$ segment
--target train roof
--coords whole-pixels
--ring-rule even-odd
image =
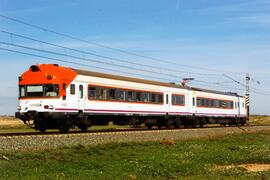
[[[81,75],[92,76],[98,77],[111,79],[118,80],[133,82],[147,84],[155,85],[160,86],[177,88],[203,92],[218,94],[232,96],[243,97],[233,92],[224,92],[212,90],[205,89],[192,87],[188,86],[183,86],[179,84],[170,83],[155,81],[151,80],[147,80],[139,78],[128,77],[124,76],[116,75],[109,74],[96,72],[83,70],[77,69],[73,69],[75,72]]]

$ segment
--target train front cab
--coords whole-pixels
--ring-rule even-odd
[[[78,115],[78,110],[79,102],[76,107],[68,107],[67,99],[68,99],[72,96],[67,93],[67,88],[70,88],[71,83],[72,83],[77,75],[72,69],[68,68],[60,67],[54,64],[46,65],[34,65],[30,67],[28,71],[24,72],[19,78],[19,99],[18,110],[15,114],[15,116],[23,121],[29,126],[34,128],[42,132],[49,128],[57,128],[63,131],[67,131],[73,125],[71,121],[67,121],[74,115]],[[73,102],[78,102],[78,96],[75,101]],[[73,108],[73,111],[67,111],[72,108]],[[79,85],[78,88],[82,88]],[[80,89],[77,91],[80,92]]]

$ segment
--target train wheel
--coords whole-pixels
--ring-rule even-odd
[[[204,126],[204,124],[202,123],[200,123],[200,128],[203,128]]]
[[[61,125],[59,128],[59,131],[62,133],[68,133],[68,132],[70,129],[71,128],[65,125]]]
[[[191,127],[192,125],[192,128],[197,128],[198,126],[198,124],[196,120],[193,122],[192,123]]]
[[[179,129],[180,127],[180,125],[179,124],[175,124],[174,127],[174,128]]]
[[[174,128],[175,128],[179,129],[181,124],[182,124],[180,120],[179,119],[175,119],[174,123],[173,124]]]
[[[38,130],[43,133],[47,130],[47,128],[46,124],[44,120],[40,118],[36,119],[35,118],[34,124],[35,122],[35,129]]]
[[[38,130],[43,133],[46,133],[44,132],[48,129],[44,126],[40,127],[39,126]]]
[[[157,120],[157,124],[156,124],[159,130],[160,129],[161,129],[164,124],[165,123],[160,120]]]
[[[157,124],[156,123],[156,119],[146,119],[145,121],[145,125],[148,129],[152,129],[153,125]]]
[[[78,126],[81,130],[82,132],[86,132],[89,126],[84,124]]]
[[[147,124],[147,128],[150,129],[152,129],[153,125],[151,124]]]
[[[77,125],[79,129],[80,128],[82,132],[86,132],[87,130],[91,125],[91,120],[87,118],[89,117],[87,116],[83,116],[83,118],[81,118],[81,119]]]
[[[73,125],[74,123],[72,119],[68,117],[68,118],[63,119],[59,119],[58,122],[58,128],[61,133],[68,133],[68,132]]]

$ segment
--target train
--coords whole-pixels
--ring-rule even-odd
[[[61,66],[57,64],[38,64],[32,66],[26,71],[19,76],[19,93],[17,110],[15,114],[16,118],[21,119],[24,123],[40,132],[44,132],[48,129],[59,129],[60,132],[66,133],[72,128],[78,127],[81,131],[86,131],[93,125],[107,125],[111,122],[116,125],[125,125],[144,126],[149,129],[156,128],[164,128],[168,127],[177,128],[181,126],[202,127],[208,124],[219,124],[223,126],[230,125],[245,125],[248,119],[247,114],[247,108],[245,102],[245,97],[231,92],[223,92],[186,86],[179,84],[162,82],[90,71]]]

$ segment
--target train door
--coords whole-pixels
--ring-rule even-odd
[[[169,113],[170,109],[170,95],[166,93],[165,95],[165,99],[166,113],[170,114]]]
[[[236,108],[238,112],[236,113],[238,113],[238,117],[240,117],[241,113],[240,100],[240,98],[238,96],[238,100],[236,104]]]
[[[192,104],[191,109],[192,114],[195,114],[196,112],[196,97],[194,96],[192,96],[191,103]]]
[[[84,97],[84,90],[83,85],[79,85],[78,101],[78,109],[84,111],[85,102]]]

